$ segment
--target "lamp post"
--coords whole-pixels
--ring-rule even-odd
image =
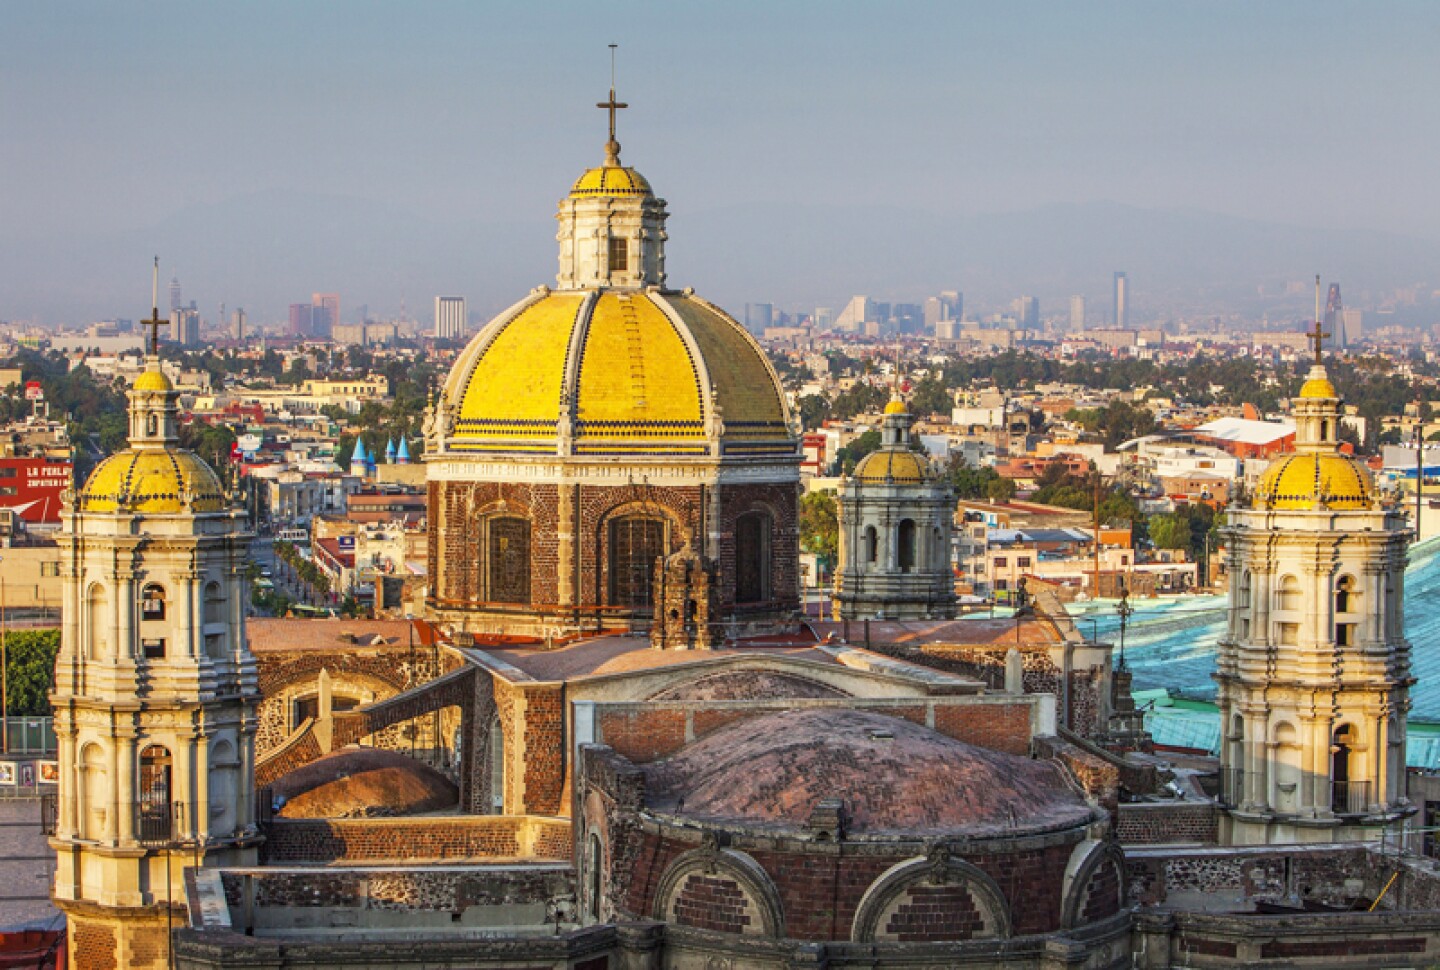
[[[8,653],[6,643],[6,626],[3,573],[0,573],[0,753],[9,753],[8,738]]]
[[[1116,610],[1119,620],[1119,657],[1117,669],[1122,671],[1127,670],[1124,651],[1125,641],[1125,633],[1129,618],[1134,612],[1128,601],[1128,592],[1122,578],[1120,587],[1121,595]]]

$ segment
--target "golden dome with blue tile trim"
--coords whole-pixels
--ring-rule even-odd
[[[1262,475],[1256,490],[1256,502],[1259,507],[1281,510],[1327,509],[1332,510],[1370,509],[1376,497],[1372,478],[1368,469],[1357,460],[1340,454],[1301,453],[1282,456],[1274,460]]]
[[[574,183],[570,192],[570,197],[607,196],[653,196],[649,182],[633,168],[616,165],[606,165],[588,170]]]
[[[89,477],[77,499],[76,508],[82,513],[105,512],[132,512],[158,514],[174,514],[188,511],[201,512],[223,511],[228,505],[224,490],[216,474],[202,459],[190,452],[176,449],[135,449],[131,448],[113,455],[103,461]]]
[[[791,454],[795,450],[788,413],[777,377],[755,341],[724,311],[690,294],[598,289],[578,291],[538,291],[489,323],[460,355],[447,381],[444,398],[453,404],[454,425],[445,447],[454,452],[601,455]]]

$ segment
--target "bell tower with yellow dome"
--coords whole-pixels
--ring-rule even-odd
[[[552,637],[647,628],[654,614],[656,564],[685,547],[715,566],[715,605],[706,639],[717,642],[799,615],[798,538],[799,441],[779,379],[756,341],[722,309],[687,290],[670,289],[665,268],[666,206],[639,172],[622,164],[614,125],[618,102],[612,85],[608,101],[609,133],[602,166],[585,170],[558,205],[559,269],[555,287],[539,286],[485,326],[459,355],[425,419],[430,538],[427,609],[433,620],[469,632]]]
[[[67,917],[72,967],[161,968],[168,965],[169,928],[184,922],[183,869],[193,864],[253,865],[258,841],[253,816],[253,745],[258,695],[255,664],[244,637],[245,569],[249,535],[216,475],[202,459],[178,447],[178,393],[161,371],[157,348],[158,312],[152,315],[146,368],[130,389],[129,447],[101,462],[77,495],[67,495],[59,537],[62,559],[62,632],[52,696],[60,768],[56,825],[51,844],[58,856],[52,899]]]
[[[1318,321],[1314,333],[1315,361],[1292,407],[1296,428],[1295,452],[1275,458],[1261,477],[1250,507],[1228,509],[1229,626],[1219,645],[1216,676],[1222,731],[1221,764],[1222,838],[1236,845],[1369,839],[1414,811],[1405,796],[1405,735],[1411,677],[1410,646],[1403,633],[1403,583],[1410,533],[1401,511],[1379,499],[1369,469],[1339,448],[1340,400],[1321,359],[1322,334]]]
[[[863,458],[839,490],[839,558],[834,595],[839,615],[845,619],[883,618],[904,620],[954,618],[956,605],[951,557],[951,539],[955,501],[953,490],[934,472],[926,455],[911,448],[913,419],[897,390],[883,413],[881,447]]]

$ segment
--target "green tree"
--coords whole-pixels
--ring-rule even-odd
[[[911,413],[927,417],[932,414],[943,414],[947,421],[955,404],[941,377],[931,374],[920,380],[915,386],[910,397],[909,406]]]
[[[986,497],[993,502],[1007,502],[1014,498],[1018,488],[1013,480],[1002,477],[998,476],[986,484]]]
[[[827,399],[822,395],[805,395],[798,399],[797,406],[803,427],[806,431],[818,429],[829,414],[830,405]]]
[[[1191,544],[1191,532],[1189,516],[1176,514],[1152,516],[1148,521],[1149,536],[1157,548],[1172,549],[1188,549]]]
[[[869,430],[858,436],[837,452],[836,459],[837,465],[842,472],[847,475],[851,474],[860,460],[880,447],[882,440],[879,430]]]
[[[800,542],[803,549],[820,557],[832,567],[838,562],[838,507],[834,493],[826,490],[805,493],[800,500]]]
[[[60,634],[59,629],[23,629],[6,633],[7,714],[22,716],[44,716],[52,713],[48,695],[52,684],[56,657],[59,648]]]

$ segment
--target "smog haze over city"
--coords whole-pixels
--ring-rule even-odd
[[[377,314],[418,313],[437,292],[466,292],[475,313],[493,313],[527,287],[553,281],[553,207],[580,170],[601,160],[610,42],[618,46],[619,141],[671,208],[670,282],[695,286],[726,305],[763,301],[791,310],[840,305],[854,292],[902,302],[957,287],[980,313],[1032,292],[1049,315],[1074,293],[1102,307],[1115,269],[1129,271],[1135,314],[1152,320],[1181,315],[1299,316],[1310,297],[1292,285],[1319,272],[1345,281],[1347,302],[1374,310],[1419,287],[1428,296],[1440,247],[1440,205],[1429,170],[1440,140],[1440,6],[1424,3],[733,3],[720,4],[334,3],[10,3],[0,15],[9,44],[0,76],[1,319],[53,325],[144,314],[152,251],[204,307],[245,305],[256,322],[283,319],[287,305],[315,290],[338,291]]]

